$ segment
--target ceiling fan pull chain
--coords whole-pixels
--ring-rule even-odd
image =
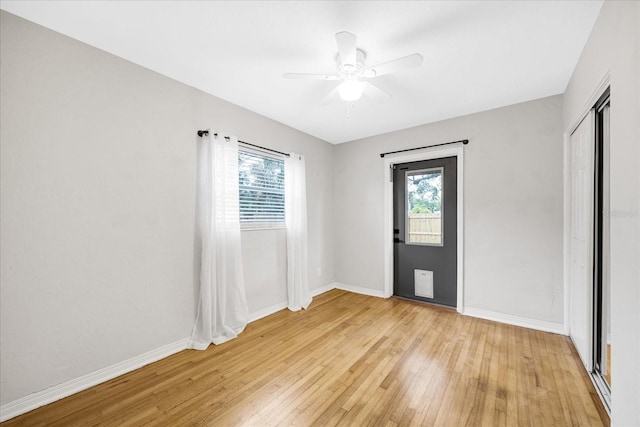
[[[355,107],[355,102],[352,102],[347,105],[347,112],[346,117],[348,120],[351,116],[351,109],[352,111]]]

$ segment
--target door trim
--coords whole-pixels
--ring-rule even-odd
[[[564,194],[563,207],[563,294],[564,327],[563,334],[570,337],[570,302],[571,298],[570,285],[570,246],[571,238],[570,234],[571,226],[570,210],[571,196],[571,161],[569,157],[570,153],[570,137],[580,124],[587,116],[595,104],[610,86],[610,72],[608,69],[600,79],[594,89],[581,108],[576,116],[570,124],[565,130],[563,137],[563,192]]]
[[[570,336],[571,332],[570,323],[570,305],[571,295],[570,288],[571,224],[571,216],[570,212],[571,200],[571,180],[570,137],[580,124],[588,115],[591,110],[597,102],[611,85],[610,80],[610,72],[608,69],[600,79],[591,93],[569,126],[565,128],[563,143],[563,188],[564,192],[563,215],[563,259],[564,303],[564,335]],[[593,374],[586,369],[595,388],[609,416],[611,416],[611,404],[609,398],[604,396]],[[593,317],[593,307],[592,304],[589,308],[590,317]],[[589,356],[593,361],[593,352]],[[593,286],[590,291],[593,292]]]
[[[384,298],[392,297],[393,291],[394,258],[393,243],[393,186],[391,170],[394,164],[451,157],[457,157],[457,301],[456,308],[459,313],[464,313],[463,297],[464,283],[463,279],[464,263],[463,207],[463,169],[463,147],[452,147],[454,148],[426,149],[422,152],[409,154],[388,155],[384,157],[384,267]]]

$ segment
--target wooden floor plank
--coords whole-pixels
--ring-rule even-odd
[[[335,290],[316,297],[308,310],[294,313],[284,310],[250,324],[238,338],[205,351],[184,351],[102,384],[5,422],[1,426],[38,425],[136,425],[242,425],[259,426],[286,425],[351,426],[356,425],[397,426],[420,425],[449,426],[570,426],[574,425],[607,426],[610,421],[569,339],[563,336],[463,316],[452,310],[393,298],[382,299]]]

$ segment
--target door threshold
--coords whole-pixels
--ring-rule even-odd
[[[611,395],[610,388],[602,376],[599,373],[593,372],[589,374],[602,403],[610,419],[611,416]]]
[[[456,307],[449,306],[433,302],[426,301],[414,299],[397,295],[392,295],[391,299],[392,298],[397,299],[404,301],[416,303],[421,305],[425,305],[435,307],[442,308],[450,310],[457,311]]]

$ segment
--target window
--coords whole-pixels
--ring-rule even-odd
[[[274,227],[283,226],[285,221],[284,200],[284,160],[251,151],[240,151],[238,156],[239,168],[239,200],[240,220],[242,228]]]
[[[406,221],[407,236],[405,241],[409,244],[443,245],[442,234],[442,182],[443,168],[410,171],[406,175],[407,216]]]

